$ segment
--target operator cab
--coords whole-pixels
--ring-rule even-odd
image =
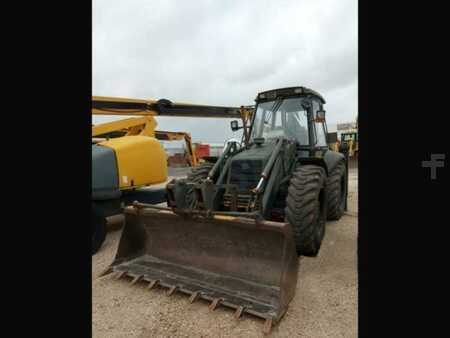
[[[281,137],[294,141],[302,148],[329,148],[326,139],[327,130],[325,122],[323,104],[326,102],[320,94],[310,89],[303,87],[288,87],[259,93],[255,100],[256,104],[250,135],[250,143],[263,138],[267,143]]]

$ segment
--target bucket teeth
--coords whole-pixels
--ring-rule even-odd
[[[198,291],[196,291],[192,293],[189,299],[189,301],[191,304],[197,300],[200,294]]]
[[[264,335],[267,335],[271,333],[273,325],[273,318],[266,318],[264,323],[263,330]],[[210,311],[215,311],[220,304],[226,300],[220,297],[217,297],[212,299],[212,300],[208,307]],[[244,306],[235,304],[233,307],[236,306],[234,314],[234,319],[239,320],[247,308]],[[193,291],[189,297],[189,301],[191,304],[200,298],[202,291]],[[166,293],[167,296],[171,296],[180,289],[181,285],[172,285]],[[148,283],[147,289],[150,290],[156,287],[160,283],[160,279],[153,279]],[[130,285],[134,285],[140,281],[146,276],[143,275],[137,275],[131,280]],[[119,280],[129,273],[126,271],[119,271],[114,277]]]
[[[118,280],[125,276],[126,274],[127,276],[127,271],[121,271],[116,275],[116,279]]]
[[[142,275],[141,275],[134,277],[134,278],[131,282],[130,284],[133,285],[140,281],[144,276]]]
[[[176,292],[176,291],[179,287],[175,285],[176,286],[172,286],[167,293],[167,296],[171,296],[172,294]]]
[[[107,275],[113,272],[113,271],[112,267],[109,267],[101,273],[100,272],[99,277],[102,277]]]
[[[209,306],[209,309],[212,311],[214,311],[223,299],[221,298],[215,298]]]
[[[244,307],[243,306],[239,306],[236,310],[234,314],[234,316],[237,320],[238,319],[241,317],[244,310]]]
[[[265,321],[263,329],[263,333],[267,335],[268,334],[270,334],[272,328],[273,320],[272,318],[267,318]]]
[[[149,284],[147,288],[148,289],[150,290],[154,288],[159,282],[159,280],[152,280]]]

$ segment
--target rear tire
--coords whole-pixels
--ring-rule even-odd
[[[195,166],[187,176],[187,183],[201,183],[201,181],[207,178],[208,174],[214,165],[213,163],[205,162],[196,167]],[[186,201],[188,206],[193,209],[197,206],[197,202],[195,194],[193,187],[188,187],[186,195]]]
[[[92,207],[92,219],[91,223],[92,229],[92,255],[94,255],[101,247],[106,237],[106,219],[98,209],[99,208]]]
[[[326,174],[324,168],[314,165],[303,165],[294,171],[290,180],[286,202],[285,215],[286,221],[292,225],[298,255],[313,257],[317,256],[325,233],[326,211],[326,197],[325,188]]]
[[[326,186],[327,204],[327,220],[339,220],[342,216],[345,210],[345,202],[347,195],[346,173],[346,169],[345,162],[341,161],[335,166],[329,175]]]

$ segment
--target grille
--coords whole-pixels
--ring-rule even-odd
[[[251,194],[238,194],[237,196],[236,205],[237,211],[243,211],[247,212],[254,211],[250,209],[250,204],[252,196]],[[225,193],[224,195],[223,202],[223,206],[231,210],[232,206],[233,195]],[[254,210],[260,210],[259,209],[259,199],[255,204]]]
[[[231,170],[230,183],[238,185],[240,191],[247,191],[255,188],[260,178],[263,168],[263,164],[261,160],[234,160],[231,165]]]

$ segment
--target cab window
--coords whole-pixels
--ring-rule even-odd
[[[327,147],[326,135],[325,130],[324,122],[314,122],[315,127],[316,141],[317,141],[316,146],[321,147]],[[317,111],[318,111],[322,109],[322,105],[318,100],[314,99],[312,101],[313,105],[313,109],[314,119],[316,119],[317,115]]]

